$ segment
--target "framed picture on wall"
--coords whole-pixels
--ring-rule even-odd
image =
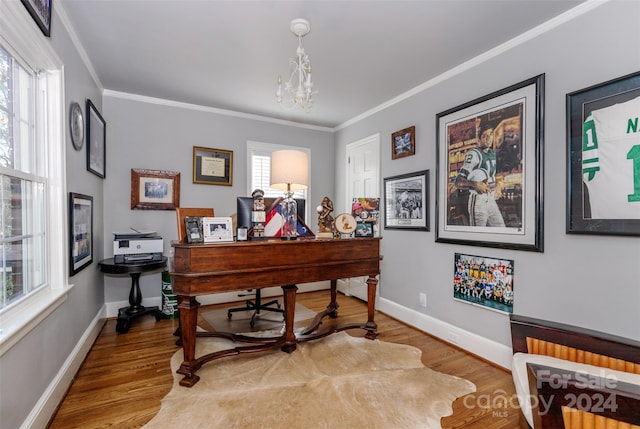
[[[453,296],[455,300],[482,307],[491,310],[506,313],[513,313],[514,295],[514,261],[512,260],[456,253],[454,259]]]
[[[392,158],[393,160],[413,155],[415,155],[415,126],[412,126],[393,133],[391,137],[391,144]]]
[[[155,170],[137,169],[131,169],[131,209],[156,210],[175,210],[175,208],[180,206],[180,172]]]
[[[540,75],[438,114],[436,118],[437,137],[436,152],[436,241],[441,242],[543,252],[543,161],[544,75]]]
[[[50,37],[51,31],[52,2],[52,0],[21,0],[21,1],[42,32],[46,37]]]
[[[233,168],[233,151],[227,150],[215,149],[193,146],[193,183],[215,185],[232,186]]]
[[[93,259],[93,197],[77,193],[70,192],[68,204],[69,232],[69,271],[71,276],[75,275],[84,268],[92,263]]]
[[[640,119],[640,72],[632,74],[568,94],[567,99],[567,224],[566,229],[568,233],[619,235],[640,235]]]
[[[87,148],[87,170],[101,178],[106,178],[106,122],[91,100],[87,99],[86,104],[87,117],[86,124]]]
[[[385,210],[384,229],[391,229],[416,230],[429,231],[429,207],[428,203],[429,195],[429,170],[416,172],[390,177],[384,179]]]

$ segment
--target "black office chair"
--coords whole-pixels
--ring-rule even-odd
[[[238,295],[241,297],[250,296],[254,296],[254,300],[248,299],[245,302],[245,306],[228,309],[228,319],[231,319],[234,312],[249,311],[254,310],[250,321],[250,325],[252,328],[255,326],[256,318],[259,317],[261,311],[267,311],[280,313],[284,315],[284,309],[282,309],[278,300],[273,300],[262,304],[261,295],[261,289],[255,289],[255,293],[253,290],[249,290],[248,293]]]

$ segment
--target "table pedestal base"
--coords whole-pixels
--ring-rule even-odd
[[[131,324],[131,320],[137,317],[145,315],[154,315],[157,321],[158,321],[164,318],[164,313],[160,310],[158,306],[152,306],[148,307],[140,306],[131,306],[127,307],[119,308],[116,329],[118,333],[127,333]]]

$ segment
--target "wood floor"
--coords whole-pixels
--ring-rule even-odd
[[[49,429],[96,428],[140,428],[159,411],[161,399],[171,390],[172,376],[169,366],[170,357],[178,350],[173,333],[177,327],[177,320],[166,319],[156,322],[152,316],[135,319],[128,334],[115,333],[115,319],[108,319],[79,371],[63,402],[49,425]],[[422,360],[425,365],[437,371],[462,377],[475,383],[477,392],[455,400],[453,415],[442,419],[442,428],[456,428],[509,429],[518,428],[520,420],[511,374],[433,337],[377,312],[376,319],[380,340],[410,345],[422,349]],[[339,294],[339,323],[366,321],[367,305],[356,299]],[[297,302],[315,311],[322,311],[328,302],[328,291],[297,294]],[[350,335],[363,336],[361,330],[349,330]],[[230,304],[202,307],[201,309],[216,309]]]

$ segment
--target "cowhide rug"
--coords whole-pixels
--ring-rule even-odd
[[[182,350],[177,351],[170,362],[174,375],[174,386],[162,401],[161,411],[143,428],[147,429],[204,428],[318,428],[345,429],[374,428],[389,429],[418,428],[439,429],[441,418],[452,414],[452,403],[457,398],[475,391],[475,385],[467,380],[430,370],[421,363],[421,350],[410,346],[352,337],[344,331],[316,341],[300,344],[294,352],[289,354],[277,350],[225,358],[207,363],[198,372],[201,380],[191,388],[182,387],[178,383],[182,376],[174,373],[182,361]],[[229,347],[229,341],[216,338],[199,338],[195,354],[198,356]]]

